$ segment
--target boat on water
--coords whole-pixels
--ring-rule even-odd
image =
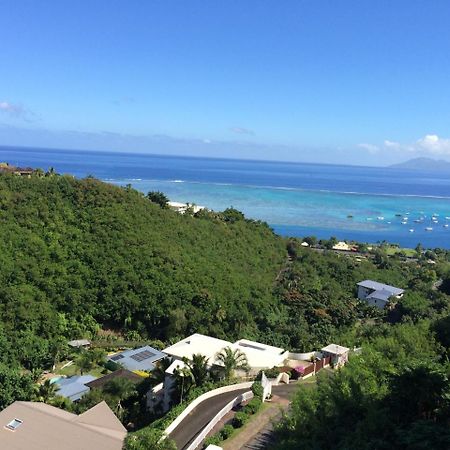
[[[404,225],[408,223],[408,222],[404,220],[405,221],[403,221],[400,223]]]
[[[380,220],[384,220],[384,217],[382,216],[378,216],[377,219]]]
[[[411,233],[414,232],[414,229],[409,229],[410,234]]]
[[[447,228],[450,226],[448,224],[444,224],[443,227]]]
[[[427,227],[426,226],[425,231],[433,231],[433,228],[431,227]]]

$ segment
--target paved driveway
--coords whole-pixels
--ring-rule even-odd
[[[175,441],[178,450],[182,450],[188,446],[201,431],[224,406],[239,395],[250,390],[249,388],[229,392],[207,399],[198,405],[177,427],[169,436],[169,437]],[[282,384],[278,386],[273,386],[272,393],[281,397],[290,400],[297,387],[297,383],[292,383],[288,385]]]

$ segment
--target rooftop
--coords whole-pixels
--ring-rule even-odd
[[[78,340],[72,340],[68,342],[68,345],[72,347],[81,347],[90,345],[90,341],[86,339],[80,339]]]
[[[216,355],[224,348],[229,347],[233,350],[237,349],[246,354],[248,362],[251,368],[260,368],[273,367],[282,363],[285,360],[284,349],[275,347],[246,339],[237,340],[235,343],[196,333],[165,349],[164,352],[180,359],[184,357],[191,359],[193,354],[201,354],[207,358],[210,364],[214,364],[216,360]]]
[[[378,291],[385,290],[391,292],[391,295],[400,295],[404,293],[404,290],[396,287],[381,283],[371,280],[365,280],[358,283],[356,285],[360,286]]]
[[[59,388],[57,394],[67,398],[69,398],[73,401],[79,400],[82,396],[90,390],[86,384],[96,379],[96,377],[89,375],[84,375],[80,376],[74,376],[67,378],[62,378],[54,383]]]
[[[139,348],[116,353],[108,357],[108,360],[112,361],[121,365],[125,368],[131,371],[137,370],[150,371],[154,369],[155,365],[154,363],[164,358],[167,355],[149,346],[145,346]]]
[[[67,450],[93,449],[98,450],[121,450],[126,434],[126,430],[104,401],[79,416],[43,403],[17,401],[0,412],[0,436],[1,448],[12,450],[59,450],[63,448]],[[13,430],[5,427],[15,419],[22,423]]]
[[[100,389],[107,383],[112,380],[116,378],[122,378],[127,379],[131,381],[136,384],[142,382],[144,378],[126,369],[119,369],[102,377],[93,380],[85,384],[90,388],[93,389],[93,388]]]
[[[373,292],[366,297],[366,299],[376,299],[386,301],[388,301],[391,296],[392,298],[392,292],[385,289],[380,289],[382,290],[377,290]]]
[[[344,354],[349,351],[349,348],[344,347],[336,344],[329,344],[329,345],[321,349],[323,351],[321,352],[326,352],[331,354],[340,355]]]

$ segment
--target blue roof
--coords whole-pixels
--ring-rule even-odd
[[[391,296],[394,295],[398,295],[403,294],[404,290],[396,287],[381,283],[371,280],[365,280],[358,283],[356,285],[360,286],[378,291],[385,290],[385,291],[389,291]]]
[[[155,368],[155,362],[162,359],[167,356],[166,354],[149,346],[145,346],[136,349],[123,351],[124,352],[117,353],[109,357],[107,359],[119,364],[130,371],[136,370],[151,371]]]
[[[75,376],[68,378],[64,378],[57,381],[55,383],[59,389],[58,388],[57,394],[70,399],[74,401],[78,400],[91,389],[84,384],[92,381],[96,379],[96,377],[89,375],[84,375],[82,376]]]
[[[366,299],[375,299],[385,301],[389,301],[389,298],[393,295],[390,291],[383,289],[379,290],[376,290],[366,297]]]

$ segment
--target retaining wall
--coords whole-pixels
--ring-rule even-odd
[[[212,390],[200,396],[189,404],[183,412],[169,425],[165,431],[165,435],[169,435],[198,405],[207,399],[224,393],[246,388],[251,388],[253,382],[246,382],[222,387]]]

